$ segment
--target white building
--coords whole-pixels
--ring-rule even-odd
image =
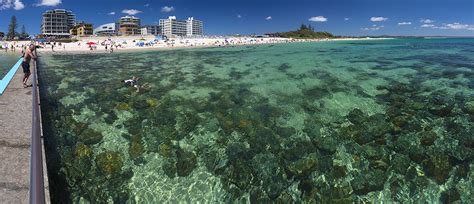
[[[109,24],[104,24],[95,28],[93,31],[94,36],[95,35],[104,36],[110,36],[117,35],[118,33],[118,27],[116,23],[107,23]]]
[[[199,20],[195,20],[194,17],[189,17],[186,22],[186,26],[187,30],[186,35],[189,36],[202,36],[203,34],[203,22]]]
[[[175,16],[171,16],[167,18],[169,19],[160,19],[159,24],[161,31],[162,34],[169,37],[172,36],[184,36],[203,35],[203,22],[198,20],[196,20],[192,17],[188,18],[189,19],[185,21],[183,20],[178,20]]]
[[[160,25],[146,25],[141,27],[141,35],[157,35],[161,34],[161,30],[159,26]]]
[[[187,31],[186,26],[186,21],[178,20],[177,20],[175,16],[171,16],[167,19],[160,19],[159,23],[159,27],[160,25],[162,31],[161,33],[166,36],[185,36]]]
[[[76,16],[71,12],[73,11],[68,11],[64,9],[55,9],[51,10],[45,11],[42,15],[41,34],[48,37],[56,37],[60,38],[63,37],[70,37],[70,29],[76,25]]]

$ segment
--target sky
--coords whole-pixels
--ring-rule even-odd
[[[204,22],[204,33],[210,35],[237,34],[259,34],[295,30],[303,23],[310,24],[318,31],[326,31],[338,35],[362,36],[367,35],[399,35],[422,36],[474,36],[474,0],[0,0],[0,32],[7,32],[11,16],[16,15],[18,24],[18,30],[21,31],[21,26],[25,25],[27,33],[36,34],[40,33],[41,15],[45,10],[62,8],[73,11],[76,15],[77,19],[91,23],[96,27],[104,23],[116,22],[121,16],[132,15],[142,18],[142,24],[155,24],[161,19],[172,15],[181,20],[191,16]]]

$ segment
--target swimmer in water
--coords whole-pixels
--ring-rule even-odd
[[[132,79],[124,80],[122,80],[122,82],[131,86],[132,87],[136,88],[136,92],[139,92],[140,88],[139,84],[138,86],[138,80],[141,78],[133,76]]]

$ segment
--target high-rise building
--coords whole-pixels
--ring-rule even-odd
[[[142,26],[141,31],[141,35],[157,35],[161,34],[161,30],[159,25],[145,25],[147,26]]]
[[[140,22],[141,22],[139,18],[134,16],[124,16],[126,17],[121,17],[119,21],[119,28],[118,30],[121,35],[140,35]]]
[[[75,25],[71,30],[70,28],[70,34],[74,36],[84,37],[85,36],[89,36],[93,35],[93,28],[92,24],[83,22],[76,23],[76,27]]]
[[[41,33],[43,36],[50,37],[62,38],[70,36],[70,30],[75,26],[76,22],[76,16],[71,12],[73,11],[68,11],[64,9],[55,9],[46,11],[42,14],[42,18]]]
[[[161,33],[166,36],[170,37],[171,36],[186,36],[187,29],[186,22],[187,21],[177,20],[175,16],[169,16],[168,19],[161,19],[160,18],[159,25],[161,29]]]
[[[203,35],[203,22],[199,20],[194,19],[194,17],[189,17],[186,22],[187,30],[186,35],[189,36],[199,36]]]
[[[109,24],[104,24],[97,27],[93,30],[93,34],[95,35],[102,36],[111,36],[118,35],[118,29],[119,27],[117,23],[107,23]]]

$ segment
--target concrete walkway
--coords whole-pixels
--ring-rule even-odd
[[[23,75],[21,67],[15,74],[4,93],[0,97],[0,203],[28,203],[29,199],[29,168],[32,119],[32,88],[23,88],[21,81]],[[44,153],[43,147],[43,155],[46,191],[46,202],[49,203],[49,196],[47,176]],[[32,72],[34,71],[32,66]]]

